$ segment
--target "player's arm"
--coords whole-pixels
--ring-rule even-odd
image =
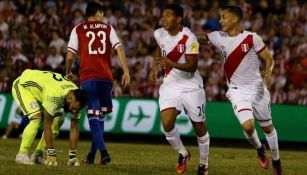
[[[166,57],[158,57],[157,60],[158,65],[164,67],[169,67],[177,69],[188,72],[195,72],[197,68],[198,64],[198,59],[196,55],[194,57],[194,55],[186,58],[186,63],[177,63],[173,62]]]
[[[77,119],[71,119],[70,135],[70,149],[72,150],[76,150],[78,145],[79,135],[79,120]]]
[[[197,34],[196,36],[198,41],[200,45],[204,45],[209,44],[208,41],[209,43],[208,35],[206,34]]]
[[[73,75],[71,71],[73,62],[75,57],[75,53],[72,52],[68,50],[67,52],[66,59],[66,77],[70,80],[72,81],[73,79]]]
[[[262,73],[263,78],[265,83],[267,87],[269,87],[271,83],[271,75],[274,65],[274,60],[270,52],[267,47],[262,51],[260,53],[259,51],[258,55],[263,61],[264,59],[265,65],[265,69]]]
[[[69,155],[69,159],[67,164],[70,166],[80,166],[80,163],[77,157],[77,150],[79,138],[79,119],[73,118],[71,119],[70,136],[70,146]]]
[[[158,70],[157,61],[160,56],[161,50],[159,47],[157,47],[154,53],[154,62],[150,71],[149,75],[149,79],[152,83],[153,82],[157,79],[158,74]]]
[[[129,86],[130,80],[130,76],[128,67],[126,58],[123,47],[122,45],[118,45],[116,49],[118,56],[120,60],[123,71],[122,82],[122,84],[125,88],[128,84]]]
[[[46,165],[57,166],[56,155],[56,154],[53,143],[53,135],[52,130],[53,116],[51,115],[44,109],[44,122],[45,120],[44,127],[44,134],[47,150],[47,159],[45,163]]]

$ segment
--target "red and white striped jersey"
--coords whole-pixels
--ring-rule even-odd
[[[174,62],[181,63],[186,63],[186,59],[188,59],[192,56],[198,56],[199,52],[199,44],[195,35],[186,27],[182,27],[178,34],[174,36],[168,34],[168,32],[164,28],[160,28],[154,31],[154,36],[156,41],[161,50],[161,56],[165,56],[169,59]],[[203,87],[203,81],[197,69],[195,72],[188,72],[173,68],[165,67],[165,76],[163,80],[163,85],[173,86],[175,89],[188,90],[186,91],[198,89]]]
[[[80,24],[73,28],[70,37],[68,44],[68,50],[74,53],[79,53],[80,57],[80,80],[81,82],[92,79],[111,80],[113,79],[110,57],[111,55],[111,49],[114,48],[114,50],[121,44],[112,26],[99,21],[89,21]]]
[[[259,69],[260,65],[260,61],[257,54],[265,49],[265,45],[260,37],[255,33],[247,31],[241,31],[241,33],[233,37],[229,36],[226,32],[219,31],[215,31],[207,34],[208,40],[219,50],[222,60],[223,66],[229,87],[239,87],[248,91],[253,92],[260,91],[263,87],[263,81]]]

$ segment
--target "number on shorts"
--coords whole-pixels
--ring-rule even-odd
[[[205,111],[204,106],[205,105],[200,105],[202,106],[197,106],[197,107],[199,111],[198,117],[199,115],[200,117],[204,115],[204,109]]]
[[[97,37],[101,37],[102,39],[100,41],[102,45],[101,46],[100,48],[99,46],[97,50],[94,50],[92,47],[93,42],[95,41],[96,37],[95,33],[91,31],[89,31],[86,33],[86,37],[90,38],[90,40],[88,44],[88,53],[91,54],[104,54],[106,51],[106,33],[104,31],[100,31],[97,33]]]

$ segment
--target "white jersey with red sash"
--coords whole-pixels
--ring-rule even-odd
[[[228,86],[231,88],[235,88],[239,87],[243,90],[246,90],[250,93],[256,93],[263,90],[263,83],[259,68],[260,62],[257,53],[261,52],[265,47],[265,45],[260,37],[255,33],[247,31],[241,31],[241,33],[236,36],[232,37],[225,32],[220,31],[216,31],[207,34],[208,39],[219,51],[223,60],[223,66],[227,80]]]
[[[156,41],[161,50],[161,56],[165,56],[172,61],[178,63],[186,63],[186,59],[194,55],[197,56],[199,53],[199,44],[195,35],[186,27],[182,27],[180,31],[177,35],[173,36],[169,35],[167,31],[163,28],[158,28],[160,29],[155,30],[154,35]],[[171,86],[176,89],[184,90],[188,91],[203,88],[203,82],[198,70],[192,73],[173,68],[165,67],[165,76],[163,80],[163,85]]]

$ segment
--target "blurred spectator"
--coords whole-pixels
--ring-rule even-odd
[[[226,2],[215,0],[211,1],[205,0],[190,1],[182,0],[181,4],[185,9],[184,23],[189,25],[192,31],[196,33],[210,32],[219,28],[219,18],[220,6],[227,4],[239,5],[245,13],[241,24],[243,28],[259,33],[274,57],[275,63],[274,71],[272,75],[272,95],[276,96],[276,102],[283,103],[306,105],[306,89],[305,85],[307,74],[307,27],[306,23],[307,9],[307,2],[296,0],[275,0],[271,1],[267,0],[252,1],[248,0],[230,0]],[[0,63],[1,79],[1,85],[0,92],[4,92],[11,88],[11,82],[23,69],[32,68],[47,70],[52,69],[61,73],[65,68],[63,64],[65,51],[66,43],[72,27],[84,22],[85,8],[88,2],[84,0],[68,1],[62,0],[52,1],[16,0],[18,1],[1,0],[0,5]],[[166,2],[157,0],[148,1],[142,0],[126,0],[110,1],[98,1],[105,6],[104,21],[113,24],[124,47],[128,64],[131,70],[131,77],[135,77],[129,88],[121,89],[117,84],[121,82],[120,67],[116,54],[113,54],[111,59],[115,81],[113,94],[117,97],[158,97],[158,90],[161,83],[161,77],[153,86],[146,81],[149,69],[153,63],[153,54],[155,46],[153,40],[153,30],[159,26],[161,14],[161,9]],[[225,100],[225,87],[224,76],[221,72],[221,60],[218,51],[207,45],[200,48],[199,70],[206,86],[208,101],[212,100],[216,101]],[[79,62],[77,59],[73,65],[74,71],[78,72]],[[178,2],[173,0],[168,0],[167,2]]]

